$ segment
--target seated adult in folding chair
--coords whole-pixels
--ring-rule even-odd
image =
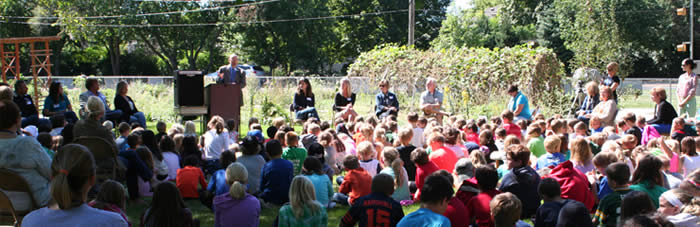
[[[29,188],[31,192],[31,196],[36,199],[37,205],[44,206],[48,204],[50,197],[49,188],[51,159],[34,137],[28,136],[18,136],[17,131],[20,127],[21,123],[21,117],[19,108],[14,102],[7,100],[2,100],[0,103],[0,168],[13,172],[22,177],[27,182],[31,182]],[[21,210],[29,204],[28,197],[25,193],[4,191],[11,199],[15,209]],[[7,185],[18,183],[14,180],[4,178],[0,178],[0,189]]]
[[[437,81],[433,78],[428,78],[426,82],[426,91],[423,92],[420,99],[421,103],[421,108],[426,116],[435,117],[442,126],[443,116],[449,116],[450,113],[442,111],[443,95],[441,92],[436,89],[436,85]]]
[[[115,110],[111,110],[107,102],[106,97],[103,93],[99,92],[100,88],[100,85],[97,79],[90,77],[85,82],[85,86],[87,91],[79,95],[79,99],[81,108],[81,113],[80,111],[81,118],[87,117],[87,109],[88,101],[89,97],[94,96],[100,99],[104,106],[105,112],[103,116],[102,120],[108,120],[114,122],[118,122],[122,115],[122,111],[117,109]]]
[[[308,118],[313,117],[319,119],[317,111],[315,108],[315,99],[310,82],[309,82],[308,78],[304,78],[298,81],[298,89],[294,96],[294,100],[292,105],[292,109],[294,110],[296,119],[299,120],[306,121]]]
[[[392,115],[397,117],[399,109],[399,104],[397,96],[393,93],[388,91],[390,86],[388,80],[383,80],[379,83],[380,91],[376,96],[376,100],[375,113],[378,118],[382,119],[386,117]]]
[[[21,123],[23,128],[32,125],[37,126],[37,128],[51,128],[51,124],[49,119],[44,118],[40,118],[36,107],[33,99],[28,93],[28,89],[25,81],[21,80],[17,80],[14,86],[15,90],[14,93],[13,100],[17,105],[20,109],[22,119]]]
[[[352,92],[351,86],[350,82],[348,78],[344,78],[340,81],[341,87],[340,91],[335,94],[333,109],[336,113],[334,118],[341,118],[346,121],[356,118],[358,114],[354,111],[353,107],[355,103],[356,99],[356,94]]]

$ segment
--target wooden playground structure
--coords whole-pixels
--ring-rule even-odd
[[[0,69],[3,82],[7,83],[7,75],[11,73],[14,78],[19,78],[21,72],[20,59],[21,45],[27,43],[29,44],[29,55],[31,59],[31,65],[30,65],[34,87],[33,92],[34,104],[38,103],[40,95],[38,87],[40,86],[38,78],[42,71],[46,73],[47,77],[47,81],[51,81],[52,72],[51,67],[53,66],[50,59],[52,52],[48,42],[59,40],[60,38],[56,36],[45,36],[43,37],[27,37],[5,38],[0,38]]]

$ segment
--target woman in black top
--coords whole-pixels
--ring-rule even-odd
[[[654,117],[646,122],[655,128],[657,132],[664,134],[670,132],[671,126],[673,119],[677,117],[677,113],[672,104],[665,100],[667,96],[665,89],[660,87],[655,87],[650,91],[652,101],[656,102]]]
[[[138,122],[141,127],[147,128],[146,121],[144,113],[139,111],[135,105],[133,101],[127,94],[129,84],[125,81],[120,81],[117,85],[116,93],[114,100],[114,102],[116,109],[121,110],[122,114],[120,122],[127,122],[129,123],[134,122]]]
[[[304,121],[311,117],[319,119],[318,114],[314,106],[315,104],[315,98],[308,78],[302,78],[298,83],[298,87],[297,91],[294,96],[294,100],[292,106],[292,108],[296,114],[296,119],[304,120]]]
[[[353,106],[355,102],[356,98],[356,94],[352,92],[350,82],[347,78],[343,78],[340,83],[341,83],[341,87],[340,92],[336,93],[334,102],[333,109],[336,113],[334,118],[341,118],[347,121],[350,119],[354,119],[358,114],[354,111]]]

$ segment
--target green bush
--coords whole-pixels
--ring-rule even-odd
[[[563,66],[551,49],[540,47],[535,48],[524,45],[506,48],[464,48],[434,49],[423,51],[403,46],[387,45],[378,47],[371,51],[362,53],[349,68],[348,76],[365,76],[375,81],[386,79],[395,85],[394,89],[404,94],[412,95],[422,90],[427,77],[436,78],[446,97],[445,105],[449,111],[469,115],[488,114],[487,109],[503,109],[503,105],[495,108],[479,107],[485,105],[504,104],[507,100],[505,89],[512,84],[517,85],[529,97],[531,105],[539,107],[547,112],[563,113],[565,109],[544,101],[554,95],[560,98],[564,73]],[[486,112],[474,113],[470,108]]]

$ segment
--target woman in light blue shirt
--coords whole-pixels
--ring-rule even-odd
[[[516,85],[511,85],[508,90],[508,94],[512,97],[509,102],[507,107],[514,113],[515,117],[515,121],[523,120],[529,120],[531,117],[531,113],[529,109],[529,103],[527,97],[521,93]]]

